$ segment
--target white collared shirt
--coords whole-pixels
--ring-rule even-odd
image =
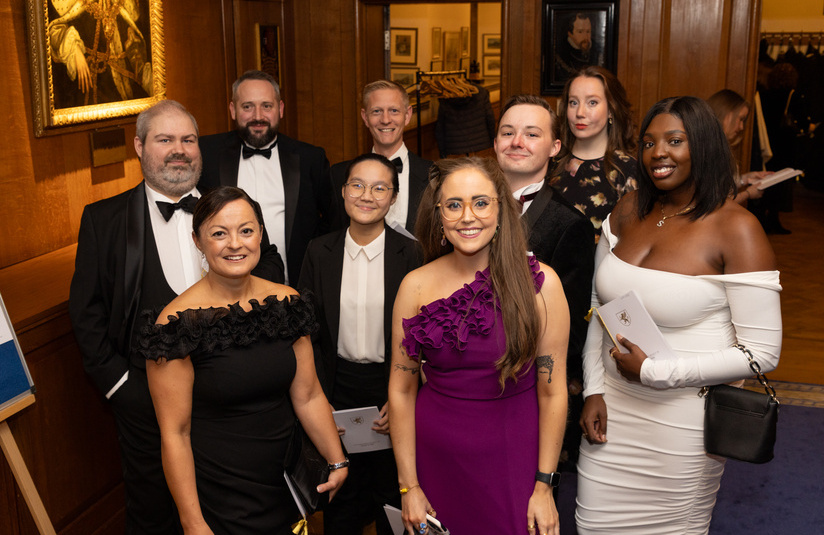
[[[366,246],[361,246],[354,242],[347,228],[344,247],[344,259],[341,280],[340,305],[340,315],[337,346],[339,355],[349,361],[363,363],[382,363],[385,359],[384,312],[384,258],[386,233],[385,228],[379,236]]]
[[[240,154],[237,185],[261,205],[265,228],[271,243],[275,244],[284,264],[285,283],[289,283],[290,275],[287,267],[286,254],[285,215],[285,194],[282,173],[277,146],[273,145],[277,140],[262,148],[273,148],[272,153],[269,159],[257,154],[245,159]]]
[[[171,289],[180,294],[202,278],[201,256],[193,241],[192,234],[192,215],[180,209],[176,210],[167,223],[157,205],[157,201],[174,203],[175,201],[154,190],[146,182],[145,189],[153,233],[164,276]],[[200,193],[194,188],[182,196],[192,195],[199,199]]]
[[[400,156],[403,165],[403,169],[399,174],[399,189],[398,196],[395,203],[391,206],[385,218],[388,224],[394,228],[396,226],[405,227],[408,215],[410,194],[409,191],[409,175],[410,171],[409,154],[407,147],[403,143],[398,150],[393,155],[388,158],[390,161]],[[373,153],[375,152],[373,147]]]
[[[528,195],[540,191],[544,185],[545,181],[543,178],[541,181],[530,184],[513,192],[513,196],[516,201],[518,201],[522,195]],[[524,202],[521,214],[523,215],[528,209],[534,199],[531,199]]]

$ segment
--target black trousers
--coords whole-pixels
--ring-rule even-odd
[[[393,451],[390,449],[349,455],[350,465],[347,480],[323,513],[324,533],[338,535],[361,535],[364,527],[375,520],[378,535],[394,535],[382,507],[387,504],[400,508],[400,499],[397,470]],[[330,401],[336,410],[341,410],[376,405],[380,410],[387,401],[387,385],[383,364],[358,364],[338,358],[333,395]]]
[[[129,379],[111,396],[110,401],[115,417],[120,448],[126,499],[126,535],[178,535],[182,533],[176,506],[168,489],[162,467],[159,429],[148,388],[145,370],[132,366],[129,372]]]

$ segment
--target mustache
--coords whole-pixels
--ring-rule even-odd
[[[246,127],[259,126],[264,126],[269,127],[270,125],[269,121],[265,120],[254,120],[256,121],[251,121],[247,123]]]
[[[182,162],[190,164],[192,163],[192,159],[186,155],[181,153],[177,153],[175,154],[171,154],[164,159],[164,163],[177,162]]]

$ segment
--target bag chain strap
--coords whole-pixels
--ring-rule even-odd
[[[780,404],[777,398],[775,390],[772,385],[770,385],[766,377],[762,372],[759,364],[754,359],[751,351],[744,346],[739,344],[734,344],[734,347],[743,352],[748,359],[751,370],[756,374],[761,385],[764,387],[766,394],[770,396],[775,403]]]

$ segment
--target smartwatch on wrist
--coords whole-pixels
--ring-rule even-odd
[[[537,471],[535,476],[535,480],[542,482],[546,484],[551,487],[558,487],[560,482],[560,478],[561,474],[559,472],[545,473]]]

